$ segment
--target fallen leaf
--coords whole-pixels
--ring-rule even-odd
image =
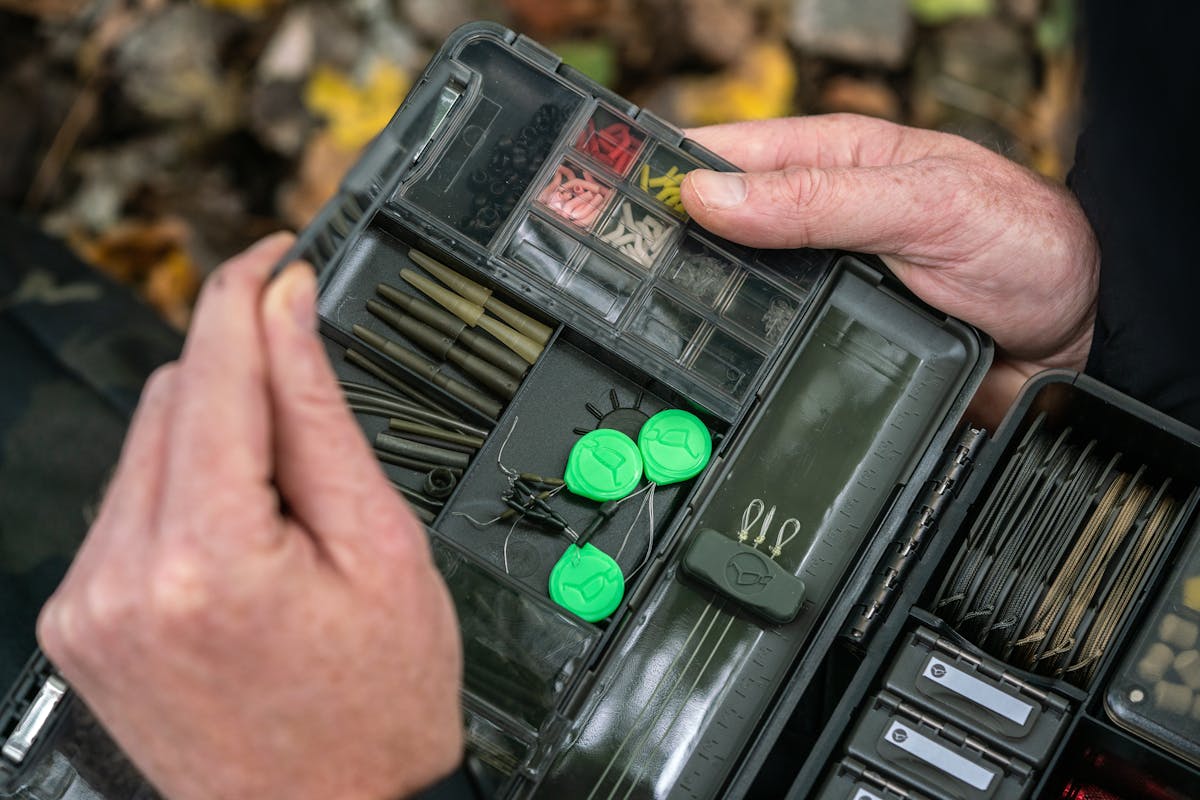
[[[674,117],[686,126],[786,116],[792,112],[796,83],[795,68],[790,54],[782,42],[756,44],[732,69],[715,76],[683,79],[679,85]]]
[[[181,330],[186,328],[200,284],[200,273],[187,251],[188,225],[177,217],[150,221],[128,221],[120,223],[94,237],[72,239],[71,244],[83,259],[117,280],[131,286],[173,326]]]
[[[389,121],[407,93],[410,85],[409,77],[401,68],[380,58],[372,66],[366,79],[360,83],[333,67],[322,65],[315,69],[305,89],[305,105],[317,116],[325,119],[333,142],[343,150],[356,152],[380,131]]]

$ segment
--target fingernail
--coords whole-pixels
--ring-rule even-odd
[[[741,174],[733,173],[722,173],[706,170],[694,170],[688,176],[693,189],[700,201],[706,208],[716,210],[728,209],[743,202],[748,194],[745,180]]]
[[[290,312],[297,327],[310,332],[316,329],[315,306],[316,284],[314,270],[307,263],[297,262],[287,267],[288,293],[287,299]]]

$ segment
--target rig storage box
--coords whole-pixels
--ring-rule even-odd
[[[294,250],[319,270],[319,324],[348,400],[392,481],[421,516],[459,614],[466,662],[464,696],[469,757],[488,793],[505,798],[929,798],[933,800],[1196,796],[1200,782],[1200,537],[1194,535],[1200,435],[1081,375],[1050,372],[1032,381],[997,432],[974,428],[965,412],[991,361],[991,345],[979,332],[916,301],[878,260],[844,252],[754,250],[714,237],[689,220],[678,196],[682,177],[694,168],[732,169],[666,123],[588,80],[538,44],[492,24],[471,24],[454,33]],[[54,721],[70,703],[69,688],[38,655],[8,695],[0,718],[1,768],[12,787],[53,741]]]

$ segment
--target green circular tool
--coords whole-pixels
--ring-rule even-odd
[[[581,548],[572,543],[554,566],[549,577],[549,595],[555,602],[589,622],[597,622],[609,616],[621,602],[625,589],[624,578],[618,565],[609,555],[588,543]]]
[[[630,494],[640,482],[643,472],[642,457],[638,447],[628,435],[616,430],[603,428],[591,431],[580,438],[570,452],[564,478],[567,488],[574,494],[601,502],[623,498]]]
[[[712,440],[708,429],[700,419],[689,412],[677,409],[669,409],[657,413],[644,424],[638,436],[638,443],[647,479],[659,485],[669,484],[689,479],[699,474],[709,462],[712,452]]]

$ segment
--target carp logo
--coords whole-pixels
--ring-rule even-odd
[[[773,578],[765,558],[755,553],[743,552],[732,557],[727,563],[725,569],[726,580],[742,594],[754,594],[760,592],[770,583]]]

